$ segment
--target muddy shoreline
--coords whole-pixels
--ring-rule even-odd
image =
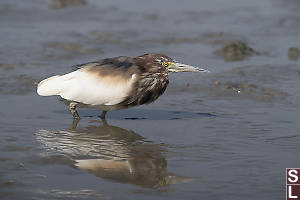
[[[298,120],[300,71],[299,56],[299,2],[294,0],[256,0],[251,2],[230,0],[225,3],[221,0],[206,2],[190,0],[184,3],[170,1],[120,1],[102,2],[94,0],[29,0],[25,2],[18,0],[1,0],[0,5],[0,110],[0,199],[144,199],[221,199],[225,197],[231,199],[284,199],[285,168],[300,166],[300,161],[295,159],[299,153],[300,127]],[[154,104],[108,113],[107,125],[98,119],[101,111],[83,108],[78,110],[82,118],[75,128],[67,107],[55,97],[43,98],[36,95],[36,83],[46,77],[71,71],[74,65],[116,56],[136,56],[149,52],[162,52],[179,61],[208,69],[213,73],[203,75],[188,73],[170,75],[170,83],[165,93]]]

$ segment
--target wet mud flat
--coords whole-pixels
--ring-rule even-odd
[[[245,2],[232,0],[226,2],[215,0],[206,3],[190,0],[183,4],[170,1],[125,1],[102,2],[90,0],[9,1],[3,0],[0,5],[0,114],[0,199],[192,199],[283,199],[285,195],[285,168],[300,166],[297,156],[300,150],[299,99],[300,68],[299,57],[299,2],[291,0],[269,0]],[[211,70],[210,74],[183,73],[170,75],[170,83],[165,94],[152,104],[108,113],[106,122],[99,119],[100,111],[81,108],[78,113],[83,117],[79,122],[73,121],[67,107],[56,97],[45,98],[37,96],[35,89],[38,82],[46,77],[71,71],[73,65],[119,55],[136,56],[148,52],[162,52],[179,61]]]

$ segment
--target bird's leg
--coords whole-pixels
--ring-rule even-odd
[[[102,121],[102,123],[104,127],[107,126],[109,126],[105,118],[100,120]]]
[[[107,111],[102,111],[102,115],[101,113],[100,118],[103,120],[105,120],[105,118]]]
[[[80,119],[76,118],[74,118],[72,124],[70,128],[70,130],[75,130],[77,127],[78,123]]]
[[[72,102],[69,104],[69,109],[71,112],[74,119],[80,119],[80,118],[77,111],[76,112],[76,107],[78,103]]]

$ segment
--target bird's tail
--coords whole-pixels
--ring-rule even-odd
[[[57,76],[53,76],[42,81],[38,84],[37,88],[37,92],[40,96],[44,96],[59,95],[61,91],[63,82],[64,81],[62,77],[58,75]]]

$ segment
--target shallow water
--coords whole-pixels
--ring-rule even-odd
[[[300,3],[295,0],[260,0],[250,1],[230,0],[225,2],[220,0],[202,1],[157,1],[119,0],[103,2],[91,0],[85,5],[71,6],[60,9],[52,9],[49,5],[52,1],[30,0],[1,0],[0,5],[0,131],[0,199],[191,199],[283,199],[285,195],[285,167],[300,167],[299,155],[300,149],[299,97],[300,69],[299,60],[290,60],[287,53],[290,47],[299,47],[300,16],[299,11]],[[213,73],[207,74],[184,73],[171,75],[167,91],[154,104],[108,113],[106,122],[99,121],[97,110],[79,109],[82,119],[77,123],[72,121],[71,115],[65,105],[55,97],[39,97],[35,91],[35,84],[45,77],[70,71],[72,65],[119,55],[136,56],[146,52],[162,52],[179,61],[208,68]],[[227,61],[216,55],[215,51],[237,40],[241,40],[259,53],[234,62]]]

